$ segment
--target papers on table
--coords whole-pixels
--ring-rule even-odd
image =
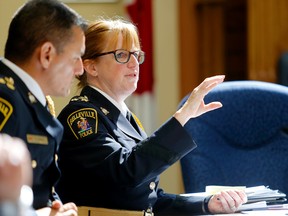
[[[274,209],[285,209],[283,208],[287,206],[281,205],[274,205],[274,207],[272,205],[277,203],[278,204],[283,202],[286,201],[286,194],[283,193],[278,190],[273,190],[266,186],[259,186],[255,187],[245,188],[245,192],[247,195],[248,200],[246,204],[243,204],[239,210],[242,211],[247,210],[251,210],[272,209],[272,206],[273,208]]]
[[[247,203],[257,202],[261,201],[265,201],[268,203],[276,203],[286,201],[286,194],[283,193],[278,190],[273,190],[266,186],[256,186],[258,187],[254,187],[246,188],[245,191],[247,195],[248,201]]]
[[[222,190],[228,190],[233,189],[244,190],[247,195],[247,199],[248,199],[247,203],[242,205],[239,209],[239,211],[261,209],[267,209],[271,207],[270,205],[272,204],[279,203],[286,201],[286,194],[283,193],[278,190],[274,190],[269,188],[268,186],[264,186],[264,185],[254,187],[236,186],[228,187],[230,186],[215,186],[211,185],[206,187],[206,193],[212,195]],[[283,205],[278,205],[277,208],[283,208]]]
[[[246,188],[246,186],[225,186],[213,185],[209,185],[205,187],[205,192],[210,195],[213,195],[221,191],[226,190],[245,190]]]
[[[184,196],[203,196],[212,195],[224,190],[233,190],[235,189],[240,190],[244,190],[247,195],[248,201],[239,208],[239,211],[241,211],[241,213],[245,213],[248,210],[274,210],[281,211],[283,210],[288,211],[288,204],[280,204],[285,202],[286,200],[286,194],[283,193],[278,190],[275,190],[271,189],[267,186],[262,186],[264,185],[254,187],[236,186],[222,186],[210,185],[206,187],[206,191],[201,193],[199,193],[181,194]]]

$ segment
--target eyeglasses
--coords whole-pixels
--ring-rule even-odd
[[[142,64],[144,62],[145,58],[145,54],[144,52],[139,50],[139,51],[130,52],[126,50],[122,49],[117,49],[119,50],[116,50],[108,52],[97,54],[94,55],[93,58],[99,57],[104,55],[111,54],[113,53],[116,61],[119,63],[123,64],[127,63],[130,59],[131,54],[135,56],[139,64]]]

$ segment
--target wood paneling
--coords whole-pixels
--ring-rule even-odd
[[[267,81],[270,82],[277,82],[277,62],[282,52],[287,50],[288,46],[287,41],[288,43],[288,0],[252,0],[247,2],[248,4],[248,67],[248,79]]]
[[[180,10],[180,46],[181,84],[180,97],[182,97],[194,87],[207,77],[218,74],[226,74],[226,80],[241,79],[246,78],[247,65],[246,26],[246,0],[235,0],[231,1],[223,0],[179,0]]]
[[[200,58],[198,63],[199,65],[200,80],[198,82],[202,81],[207,77],[218,74],[225,74],[225,58],[224,60],[225,53],[224,49],[225,49],[224,41],[225,37],[224,32],[224,1],[216,0],[218,1],[198,1],[196,13],[197,17],[198,29],[195,31],[198,35],[199,41],[198,54]]]
[[[180,99],[194,87],[198,85],[205,77],[217,74],[226,74],[226,80],[241,80],[246,79],[267,81],[270,82],[277,82],[277,62],[282,52],[288,50],[288,0],[179,0],[180,52],[181,77],[180,80]]]
[[[201,73],[199,73],[198,63],[199,59],[198,50],[198,40],[197,30],[198,28],[197,23],[196,12],[196,8],[197,0],[179,0],[179,32],[180,32],[179,36],[180,58],[179,63],[180,61],[180,89],[181,87],[180,94],[180,98],[181,98],[188,93],[195,87],[199,84]]]

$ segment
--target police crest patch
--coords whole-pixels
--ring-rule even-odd
[[[77,139],[81,139],[93,134],[97,133],[98,125],[98,119],[97,112],[95,109],[89,108],[84,108],[79,110],[78,110],[70,114],[67,119],[67,122],[71,130]]]
[[[4,126],[11,115],[13,111],[13,106],[6,100],[2,98],[0,98],[0,132]]]

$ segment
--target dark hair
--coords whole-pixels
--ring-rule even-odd
[[[51,42],[55,47],[58,53],[61,52],[64,46],[69,40],[72,35],[72,26],[79,26],[84,32],[87,27],[87,23],[80,15],[64,4],[56,0],[30,0],[19,9],[14,16],[10,24],[7,42],[6,43],[4,57],[12,61],[24,61],[30,58],[36,48],[47,41]]]

